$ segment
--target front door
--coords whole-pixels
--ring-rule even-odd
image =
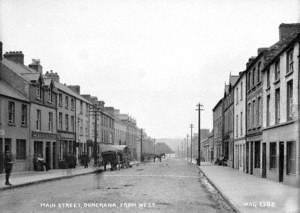
[[[250,142],[250,174],[253,174],[253,142]]]
[[[4,159],[3,144],[3,140],[4,139],[0,138],[0,173],[2,173],[4,168]]]
[[[263,143],[262,150],[262,178],[266,178],[266,143]]]
[[[282,182],[283,181],[284,165],[284,144],[285,143],[281,142],[279,144],[279,182]]]
[[[56,152],[57,152],[56,147],[56,142],[53,142],[53,146],[52,157],[52,168],[55,169],[56,169],[56,155],[57,157]]]
[[[46,146],[45,153],[46,157],[45,155],[46,158],[45,159],[47,168],[50,169],[51,167],[51,144],[50,142],[46,142]]]
[[[249,173],[249,142],[246,142],[246,173]]]

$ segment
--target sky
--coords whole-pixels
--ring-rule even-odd
[[[192,122],[197,129],[197,117],[196,104],[200,103],[204,105],[201,117],[201,127],[212,129],[212,108],[223,95],[225,82],[228,82],[230,72],[233,76],[244,69],[248,58],[257,54],[257,48],[270,46],[278,40],[278,27],[280,23],[289,23],[300,22],[299,10],[300,12],[299,0],[136,0],[0,0],[0,38],[3,42],[3,51],[22,51],[25,55],[25,63],[29,64],[33,58],[41,60],[44,71],[52,70],[58,73],[63,84],[81,85],[81,93],[94,95],[105,102],[105,106],[112,106],[135,118],[139,127],[145,129],[148,135],[154,138],[184,138],[190,131],[189,127]]]

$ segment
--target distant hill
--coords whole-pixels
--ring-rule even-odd
[[[170,154],[175,152],[165,143],[163,142],[159,142],[155,144],[155,153],[159,154],[162,153],[166,153]]]

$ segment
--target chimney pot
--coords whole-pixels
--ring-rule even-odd
[[[8,60],[12,61],[16,63],[19,63],[24,65],[24,53],[23,55],[22,51],[10,51],[8,52],[7,52],[3,55],[5,59],[6,58]]]

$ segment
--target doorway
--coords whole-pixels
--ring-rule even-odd
[[[263,143],[262,146],[262,178],[266,178],[266,143]]]
[[[253,142],[250,142],[250,174],[253,174]]]
[[[55,169],[56,169],[56,151],[57,153],[56,146],[56,142],[53,142],[52,158],[52,168]]]
[[[4,139],[0,138],[0,173],[2,173],[4,168],[4,160],[3,145],[3,140]]]
[[[249,173],[249,142],[246,142],[246,173]]]
[[[282,182],[283,181],[284,165],[284,142],[280,142],[279,145],[279,182]]]
[[[51,144],[50,142],[46,142],[45,156],[46,154],[45,158],[47,170],[50,169],[51,165]]]

